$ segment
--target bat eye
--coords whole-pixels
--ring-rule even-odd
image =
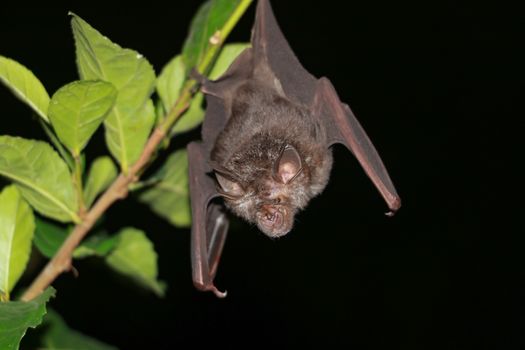
[[[287,145],[283,150],[278,161],[275,165],[274,174],[276,180],[284,184],[290,183],[292,181],[301,173],[302,169],[302,163],[301,158],[297,150],[291,145]]]
[[[231,199],[240,197],[244,194],[244,190],[243,189],[239,183],[228,178],[216,172],[215,174],[216,176],[217,181],[220,186],[221,187],[223,196]]]

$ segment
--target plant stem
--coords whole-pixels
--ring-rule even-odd
[[[242,16],[250,4],[251,4],[252,0],[242,0],[222,28],[213,35],[208,42],[209,44],[208,49],[199,65],[197,66],[197,70],[202,74],[206,74],[207,69],[210,68],[210,64],[220,48],[236,24]]]
[[[81,159],[80,155],[74,155],[74,170],[73,181],[77,194],[77,198],[79,206],[79,215],[81,218],[85,215],[86,209],[84,199],[83,189],[82,176],[82,168]]]
[[[48,124],[39,116],[36,116],[37,119],[44,130],[46,134],[50,140],[56,148],[68,166],[71,171],[74,171],[75,166],[73,158],[69,152],[64,147],[59,140],[54,132]]]
[[[122,173],[116,179],[83,217],[81,222],[77,224],[60,248],[32,283],[22,296],[21,300],[28,301],[36,297],[46,288],[62,273],[71,269],[73,252],[97,221],[112,204],[119,200],[127,197],[130,185],[138,180],[138,177],[150,162],[152,157],[172,126],[188,107],[195,92],[195,88],[198,83],[191,79],[185,85],[179,98],[166,117],[154,130],[147,142],[138,160],[129,169],[126,174]],[[232,15],[220,31],[220,44],[209,46],[203,60],[198,66],[200,71],[207,71],[213,60],[215,54],[227,36],[245,11],[252,0],[242,0]]]

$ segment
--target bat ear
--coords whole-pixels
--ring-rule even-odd
[[[296,178],[300,174],[302,170],[302,163],[301,158],[297,150],[291,145],[286,145],[281,154],[277,162],[274,171],[274,175],[277,181],[286,184],[290,182]]]
[[[230,179],[226,174],[222,174],[216,170],[215,172],[216,178],[223,192],[223,195],[227,197],[232,199],[240,197],[244,194],[244,190],[237,181]]]

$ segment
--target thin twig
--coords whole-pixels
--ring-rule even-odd
[[[114,202],[127,197],[130,184],[136,182],[139,176],[149,163],[152,157],[172,126],[188,107],[196,87],[198,83],[194,80],[188,80],[178,100],[162,123],[157,126],[149,138],[138,160],[130,168],[126,174],[121,173],[108,189],[101,196],[68,236],[60,248],[32,283],[20,299],[26,302],[36,297],[46,288],[62,273],[70,270],[73,252],[97,221]],[[242,0],[230,18],[220,32],[222,33],[220,43],[221,44],[247,8],[251,0]],[[213,57],[218,49],[218,45],[211,45],[204,57]],[[200,64],[201,71],[207,70],[212,62],[211,58],[204,64]]]
[[[77,198],[79,209],[79,215],[81,218],[85,216],[86,208],[84,198],[84,193],[82,181],[82,167],[80,155],[74,155],[74,168],[73,181],[76,193],[77,193]]]
[[[146,165],[159,144],[166,134],[159,128],[156,128],[149,139],[139,159],[130,169],[127,175],[121,173],[113,183],[97,201],[93,207],[87,212],[80,224],[76,225],[72,232],[68,236],[60,248],[22,296],[21,300],[26,301],[30,300],[37,296],[48,286],[62,273],[71,269],[72,254],[75,249],[97,221],[112,204],[121,199],[126,198],[128,191],[128,186],[137,180],[137,174]]]

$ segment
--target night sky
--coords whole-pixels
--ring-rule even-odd
[[[299,215],[294,230],[282,239],[270,240],[254,227],[234,219],[215,283],[229,292],[223,301],[192,288],[188,230],[175,229],[132,199],[117,204],[107,213],[106,222],[111,232],[130,225],[146,230],[159,254],[160,277],[170,285],[166,298],[162,300],[122,279],[95,258],[74,263],[80,277],[64,274],[54,284],[58,296],[50,303],[73,328],[123,349],[215,348],[278,348],[294,345],[344,346],[354,349],[517,349],[525,347],[525,275],[523,205],[520,168],[523,159],[524,23],[523,14],[502,5],[447,1],[425,2],[390,1],[314,2],[273,0],[276,17],[300,61],[313,75],[329,77],[343,101],[349,104],[377,148],[404,203],[393,219],[382,214],[388,209],[352,155],[339,146],[335,148],[335,164],[327,190]],[[149,59],[158,74],[167,61],[179,52],[198,1],[174,1],[168,9],[157,2],[148,7],[97,7],[92,3],[10,8],[3,6],[0,12],[0,54],[15,59],[31,69],[51,93],[77,77],[74,56],[74,46],[67,13],[73,11],[119,45],[135,49]],[[0,88],[1,133],[45,140],[39,124],[32,120],[30,111],[4,88]],[[253,5],[230,37],[230,41],[248,41],[255,9]],[[101,129],[88,147],[88,159],[106,152]],[[171,151],[200,136],[198,130],[175,139]],[[21,282],[28,284],[44,262],[35,257],[32,274]]]

